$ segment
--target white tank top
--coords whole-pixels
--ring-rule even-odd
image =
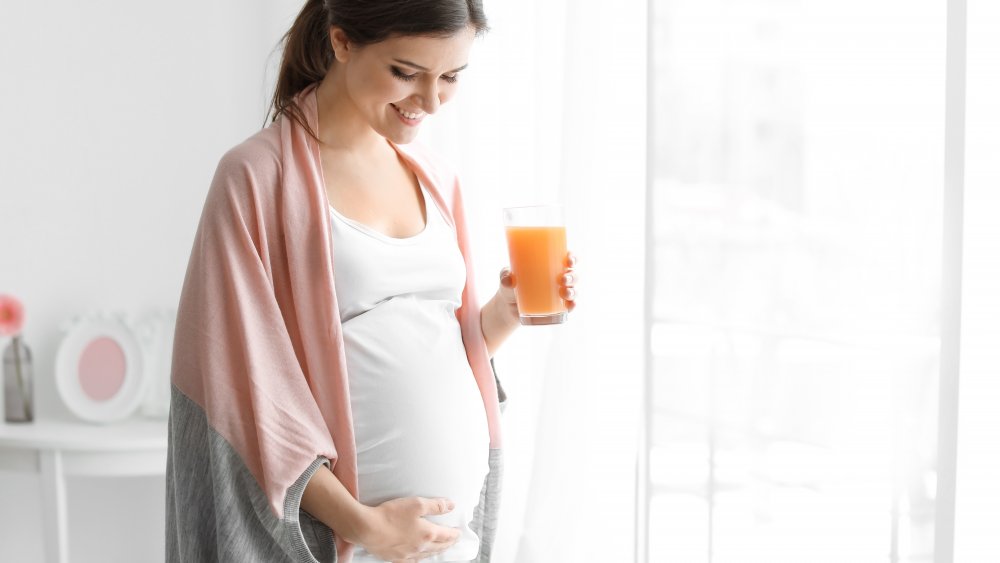
[[[461,537],[449,551],[424,561],[468,561],[478,556],[479,540],[469,527],[488,469],[489,434],[483,401],[466,354],[455,310],[460,306],[467,271],[454,232],[433,200],[421,185],[427,216],[424,230],[410,238],[393,238],[344,216],[331,206],[336,294],[342,322],[357,455],[360,502],[371,507],[391,499],[412,496],[450,498],[456,505],[450,514],[427,518],[437,524],[461,529]],[[354,560],[359,563],[380,562],[358,546]]]

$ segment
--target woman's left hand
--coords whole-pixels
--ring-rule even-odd
[[[575,307],[576,291],[575,286],[579,278],[575,270],[577,259],[573,253],[568,252],[564,262],[565,270],[558,280],[559,286],[559,293],[568,311],[572,311]],[[506,267],[500,272],[500,295],[505,307],[506,311],[514,321],[518,319],[517,299],[514,289],[516,285],[516,280],[510,269]]]

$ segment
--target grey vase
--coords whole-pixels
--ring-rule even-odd
[[[7,423],[19,423],[32,422],[34,418],[33,383],[32,355],[29,347],[22,342],[20,335],[13,337],[12,341],[5,349],[3,353],[4,417]]]

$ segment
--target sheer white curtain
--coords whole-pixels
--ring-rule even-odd
[[[996,446],[1000,415],[1000,320],[1000,226],[996,219],[1000,209],[1000,158],[1000,103],[1000,72],[1000,4],[992,0],[968,0],[966,143],[962,312],[962,333],[955,540],[954,561],[960,563],[985,563],[997,560],[1000,553],[1000,482],[1000,455]]]
[[[448,152],[461,170],[478,253],[480,291],[485,297],[496,291],[498,270],[507,263],[500,210],[504,206],[556,202],[567,205],[569,247],[580,259],[580,306],[561,327],[523,327],[499,353],[495,365],[511,400],[504,416],[507,456],[504,499],[495,560],[522,563],[561,561],[632,561],[634,537],[634,495],[642,363],[643,229],[646,139],[645,132],[646,1],[626,0],[614,4],[573,1],[506,0],[485,3],[492,30],[476,47],[459,96],[426,133],[424,140]]]

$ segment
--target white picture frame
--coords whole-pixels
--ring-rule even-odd
[[[78,317],[63,325],[65,334],[57,353],[55,370],[57,390],[65,406],[75,415],[85,421],[95,423],[110,423],[122,420],[132,415],[144,399],[146,388],[145,360],[140,338],[122,315],[102,313],[97,315]]]

